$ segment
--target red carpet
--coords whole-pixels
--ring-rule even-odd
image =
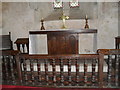
[[[40,87],[35,87],[23,86],[9,85],[0,85],[0,89],[3,90],[120,90],[120,89],[117,89],[105,88],[91,89],[77,89],[63,88],[54,88]]]

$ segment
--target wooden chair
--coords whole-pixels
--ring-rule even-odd
[[[120,36],[117,37],[115,37],[115,47],[116,49],[120,49],[119,45],[120,47]]]
[[[17,45],[17,50],[21,51],[21,53],[29,53],[29,38],[19,38],[15,41],[16,47]]]
[[[0,48],[0,50],[13,50],[13,44],[11,40],[11,33],[9,31],[9,35],[0,35],[0,40],[1,38],[0,43],[2,44]]]

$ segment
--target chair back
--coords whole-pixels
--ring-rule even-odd
[[[11,39],[11,34],[10,31],[8,35],[0,35],[0,40],[1,38],[0,43],[3,45],[0,45],[0,50],[13,50],[13,45]]]

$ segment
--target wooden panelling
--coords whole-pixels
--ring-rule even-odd
[[[64,33],[60,34],[56,34],[58,35],[50,33],[49,35],[48,33],[48,52],[50,55],[55,54],[78,54],[78,34],[62,34]]]

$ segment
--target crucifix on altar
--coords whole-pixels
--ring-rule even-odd
[[[67,28],[65,24],[65,20],[69,19],[69,17],[67,16],[65,16],[64,12],[60,18],[63,22],[63,24],[62,29],[66,29]]]

